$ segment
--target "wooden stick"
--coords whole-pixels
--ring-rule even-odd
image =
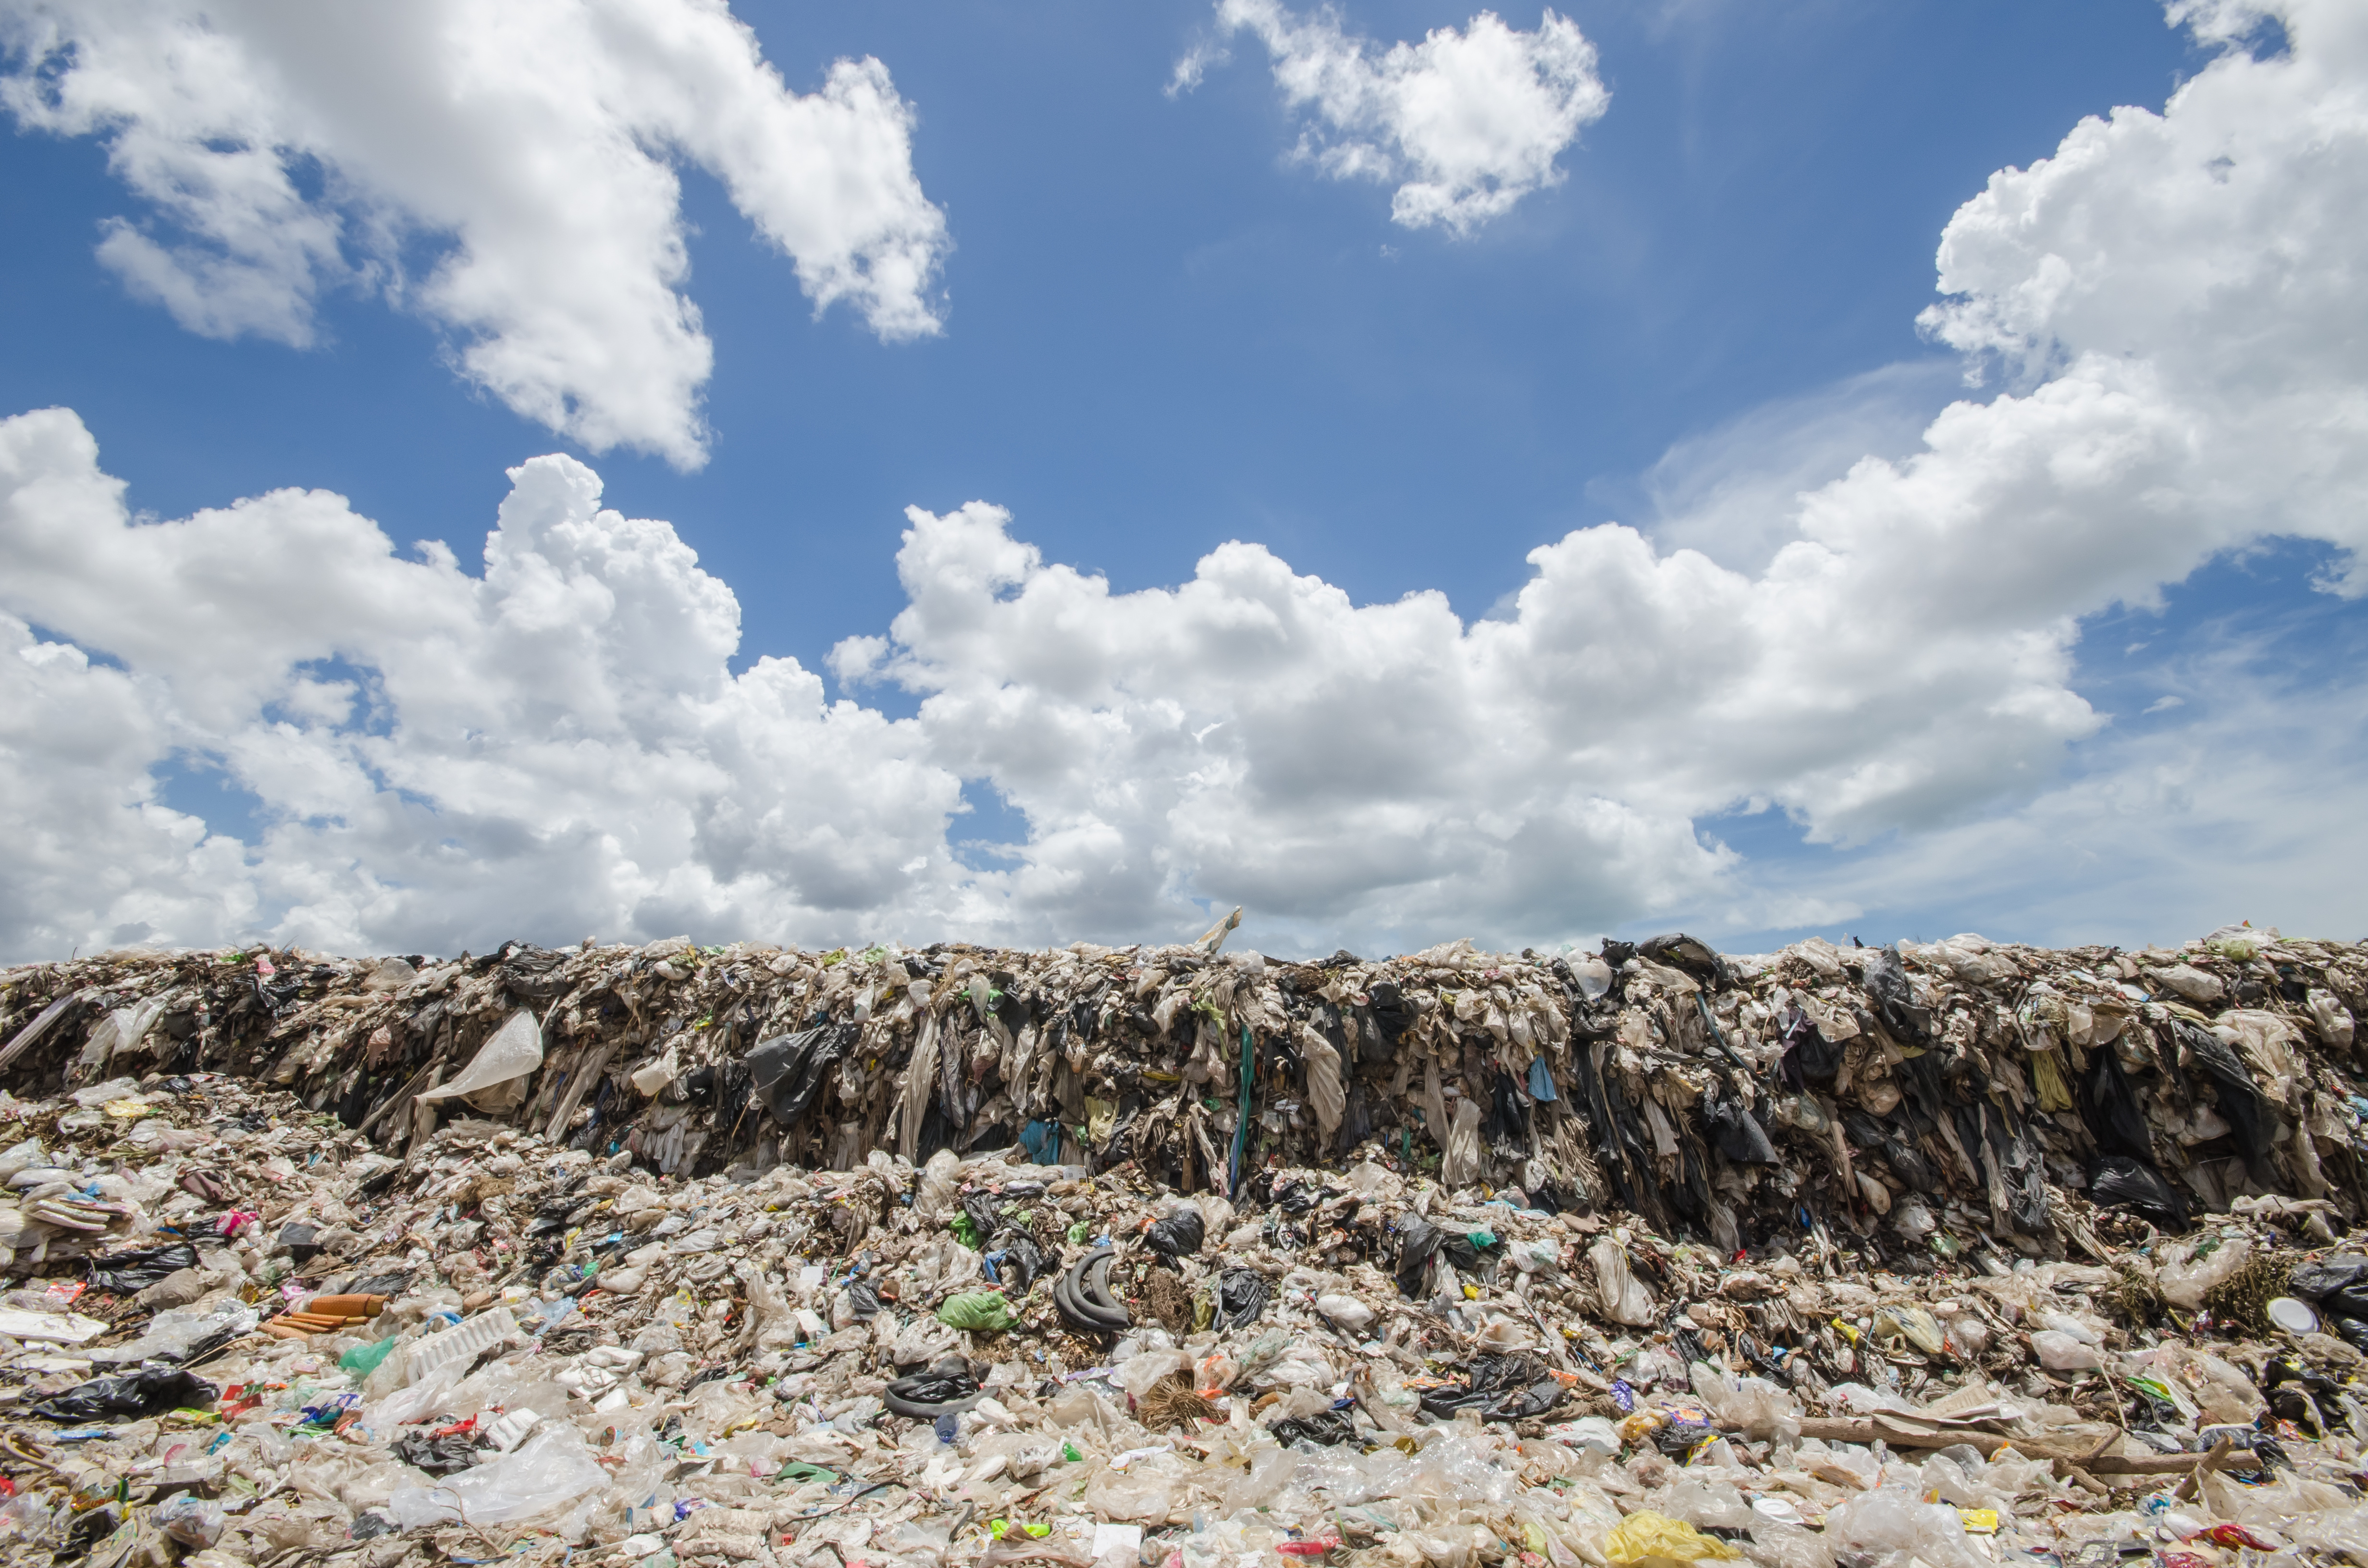
[[[2188,1469],[2199,1473],[2205,1469],[2234,1469],[2238,1462],[2252,1463],[2250,1452],[2244,1453],[2240,1460],[2231,1450],[2226,1438],[2209,1454],[2198,1455],[2191,1453],[2153,1455],[2133,1457],[2103,1456],[2088,1466],[2096,1474],[2169,1475]]]
[[[2204,1471],[2208,1468],[2220,1468],[2233,1446],[2232,1437],[2224,1435],[2215,1444],[2214,1448],[2180,1484],[2175,1493],[2176,1497],[2182,1501],[2192,1499],[2199,1494]]]

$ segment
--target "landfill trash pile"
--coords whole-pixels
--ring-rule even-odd
[[[1486,954],[1461,942],[1388,960],[1283,961],[1223,949],[1230,922],[1192,946],[1047,950],[507,946],[461,960],[131,950],[0,972],[0,1546],[11,1562],[767,1564],[827,1568],[1247,1568],[1312,1557],[1383,1568],[1645,1568],[1745,1560],[1771,1568],[1976,1568],[2014,1562],[2198,1568],[2368,1559],[2368,1150],[2352,1059],[2368,949],[2231,928],[2177,950],[2033,949],[1975,938],[1730,956],[1680,935],[1593,952]]]

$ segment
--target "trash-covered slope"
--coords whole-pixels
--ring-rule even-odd
[[[1516,1187],[1551,1207],[1616,1208],[1729,1251],[1807,1226],[1843,1233],[1878,1259],[1925,1257],[1955,1245],[2036,1254],[2060,1243],[2052,1190],[2087,1190],[2168,1223],[2248,1193],[2361,1194],[2349,1080],[2353,1012],[2368,1001],[2368,949],[2237,930],[2179,951],[2039,950],[1959,937],[1929,946],[1843,949],[1811,940],[1768,958],[1730,959],[1682,936],[1568,958],[1480,954],[1461,942],[1407,958],[1296,964],[1189,948],[1004,951],[959,947],[811,954],[748,945],[702,950],[683,940],[556,952],[517,944],[453,962],[329,960],[302,953],[117,954],[0,975],[0,1073],[22,1095],[144,1071],[225,1073],[283,1087],[399,1155],[440,1116],[466,1109],[603,1156],[623,1150],[661,1174],[859,1166],[874,1148],[909,1159],[1022,1144],[1034,1158],[1137,1169],[1180,1190],[1229,1192],[1266,1165],[1336,1165],[1370,1142],[1447,1185]]]
[[[0,1303],[0,1528],[14,1551],[101,1562],[491,1557],[923,1568],[1023,1560],[1204,1568],[1313,1556],[1389,1564],[1626,1567],[1747,1556],[1771,1568],[1973,1568],[2030,1551],[2103,1564],[2147,1548],[2218,1565],[2255,1551],[2368,1551],[2353,1475],[2367,1435],[2368,1262],[2342,1245],[2363,1200],[2351,1031],[2368,952],[2237,929],[2177,952],[2041,951],[1979,941],[1728,957],[1682,937],[1556,957],[1431,952],[1299,965],[1196,948],[801,953],[753,947],[503,950],[450,964],[275,953],[117,954],[0,973],[7,1295]]]

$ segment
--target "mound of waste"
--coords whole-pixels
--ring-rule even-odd
[[[1747,1559],[1766,1568],[2106,1568],[2368,1563],[2368,1149],[2353,1052],[2368,949],[2233,927],[2174,950],[2032,949],[1978,939],[1727,956],[1682,935],[1563,955],[1442,947],[1403,958],[1292,963],[1222,949],[1224,926],[1193,946],[1057,950],[507,946],[461,960],[128,950],[0,974],[0,1546],[9,1561],[277,1568],[313,1561],[904,1568],[1253,1568],[1315,1557],[1382,1568],[1651,1568]]]

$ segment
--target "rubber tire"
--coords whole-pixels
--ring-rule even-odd
[[[1132,1326],[1132,1318],[1130,1310],[1111,1295],[1108,1284],[1109,1268],[1114,1261],[1114,1254],[1105,1251],[1087,1259],[1077,1296],[1088,1310],[1103,1321],[1115,1320],[1112,1325],[1118,1327]]]

